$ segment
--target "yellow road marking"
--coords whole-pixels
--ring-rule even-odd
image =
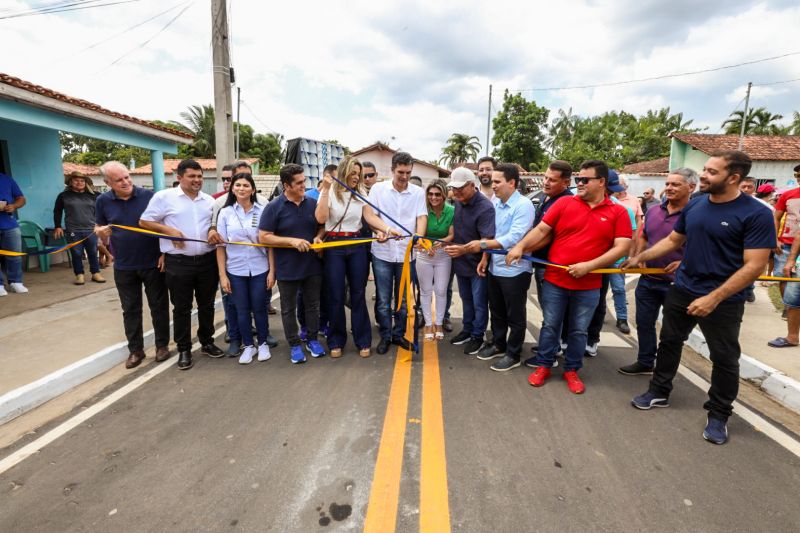
[[[438,349],[436,341],[424,342],[423,351],[422,412],[421,445],[420,506],[420,532],[450,532],[449,498],[446,467],[446,456]]]
[[[364,533],[385,533],[395,531],[401,479],[405,432],[407,424],[407,415],[412,363],[409,351],[398,348],[392,381],[371,488],[364,528]]]

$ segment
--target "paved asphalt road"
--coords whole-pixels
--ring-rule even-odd
[[[704,391],[679,376],[669,409],[640,412],[629,406],[629,398],[645,390],[647,379],[621,376],[615,368],[633,360],[631,347],[601,348],[601,356],[587,361],[582,374],[588,391],[580,397],[569,393],[558,369],[542,389],[529,387],[525,367],[501,374],[447,343],[424,345],[424,351],[408,363],[404,352],[361,359],[349,351],[339,360],[326,358],[291,366],[284,341],[269,362],[240,366],[234,360],[199,357],[192,371],[169,368],[0,476],[0,531],[371,531],[428,531],[513,532],[530,531],[777,532],[800,531],[800,459],[736,416],[730,422],[731,441],[723,447],[702,440]],[[16,451],[21,444],[2,451],[0,459]],[[277,320],[271,316],[274,333],[281,335]],[[155,366],[135,371],[137,377]]]

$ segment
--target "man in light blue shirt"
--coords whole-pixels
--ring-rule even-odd
[[[526,260],[507,266],[503,255],[486,253],[478,266],[478,274],[488,278],[488,296],[493,339],[482,347],[476,357],[486,360],[503,357],[490,366],[492,370],[503,372],[519,366],[526,327],[526,302],[532,276],[532,264]],[[493,239],[480,241],[480,249],[510,249],[523,239],[532,226],[535,214],[533,204],[517,191],[520,180],[518,166],[511,164],[500,164],[494,170],[492,176],[492,187],[495,194],[494,200],[496,233]]]

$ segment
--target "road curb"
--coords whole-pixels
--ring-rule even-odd
[[[0,397],[0,425],[12,420],[54,398],[94,378],[126,360],[128,356],[127,341],[123,341],[112,345],[28,384],[10,391]],[[145,351],[154,345],[154,330],[151,329],[144,333],[144,341]],[[197,313],[195,309],[192,313],[192,326],[197,324]],[[215,310],[221,309],[221,300],[216,300],[215,305]]]
[[[761,362],[749,355],[743,353],[740,358],[740,377],[754,384],[776,401],[794,412],[800,413],[800,382],[788,376],[782,372]],[[700,355],[706,359],[710,360],[709,350],[703,334],[698,329],[694,329],[690,334],[687,344]]]

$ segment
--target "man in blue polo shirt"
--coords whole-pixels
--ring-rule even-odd
[[[288,164],[280,169],[280,177],[283,193],[271,201],[262,214],[259,226],[259,241],[263,244],[293,248],[275,248],[275,274],[282,297],[281,306],[282,321],[287,341],[291,348],[291,363],[302,363],[306,361],[302,346],[296,314],[296,297],[298,290],[302,290],[308,339],[306,346],[313,358],[324,356],[325,352],[317,339],[319,324],[320,294],[322,279],[322,271],[320,259],[310,248],[319,227],[315,217],[316,201],[305,196],[305,179],[303,166],[295,164]]]
[[[623,268],[636,268],[640,263],[657,259],[685,245],[684,258],[664,302],[662,327],[654,372],[648,391],[632,400],[632,406],[645,411],[653,407],[668,407],[673,379],[679,367],[683,345],[695,325],[699,325],[708,345],[713,366],[708,400],[703,407],[709,411],[703,438],[715,444],[723,444],[728,440],[727,420],[732,413],[732,405],[738,394],[740,345],[738,339],[744,309],[745,291],[765,269],[771,251],[776,245],[776,232],[770,210],[753,198],[739,192],[739,181],[748,175],[752,164],[749,156],[742,151],[715,151],[705,165],[700,180],[700,191],[707,193],[694,199],[685,207],[672,232],[654,246],[623,263]]]
[[[114,279],[123,312],[123,323],[130,354],[124,366],[129,369],[137,367],[144,359],[142,288],[146,295],[153,325],[156,350],[155,361],[161,362],[169,358],[168,344],[170,332],[168,295],[158,239],[145,235],[117,228],[112,230],[110,224],[123,225],[136,227],[154,192],[133,185],[127,167],[120,162],[110,161],[99,167],[104,180],[110,190],[97,197],[95,212],[95,234],[106,243],[110,239],[115,254]]]
[[[17,184],[10,176],[0,173],[0,249],[19,252],[22,250],[21,233],[18,222],[14,215],[17,210],[25,205],[26,200]],[[27,293],[28,289],[22,284],[22,261],[21,257],[8,256],[3,258],[5,263],[3,269],[11,292],[22,293]],[[0,297],[8,294],[0,281]]]

